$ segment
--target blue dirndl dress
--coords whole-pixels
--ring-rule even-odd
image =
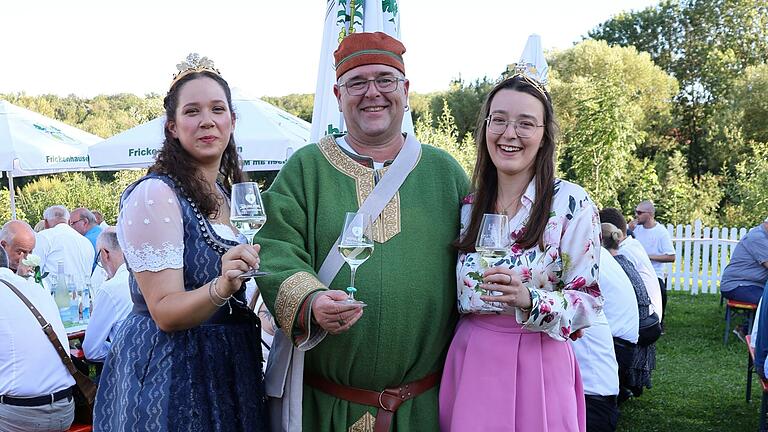
[[[133,311],[122,325],[112,345],[101,376],[94,409],[94,431],[218,431],[267,431],[269,422],[263,383],[260,320],[245,304],[245,287],[234,295],[240,302],[231,300],[204,323],[191,329],[169,333],[160,330],[149,314],[146,304],[134,278],[131,273],[130,287],[134,305]],[[184,233],[183,269],[185,289],[191,290],[204,284],[221,273],[221,254],[238,243],[220,238],[212,229],[208,221],[168,176],[149,175],[130,186],[122,196],[126,197],[137,184],[147,178],[159,178],[174,190],[180,202]]]

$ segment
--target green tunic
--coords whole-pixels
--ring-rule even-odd
[[[457,321],[455,268],[456,253],[451,244],[459,232],[460,203],[468,188],[466,175],[454,159],[445,152],[429,145],[422,145],[419,162],[374,224],[375,249],[370,259],[360,266],[356,275],[357,298],[368,304],[361,319],[346,333],[328,336],[305,355],[305,372],[315,374],[340,384],[378,391],[420,379],[441,369]],[[304,147],[293,155],[280,172],[271,188],[262,195],[269,219],[255,240],[262,246],[261,268],[272,273],[257,280],[266,303],[283,329],[291,328],[293,334],[302,333],[297,315],[304,301],[319,289],[325,289],[317,279],[317,272],[331,248],[340,233],[346,211],[356,211],[388,167],[378,170],[368,168],[371,159],[354,157],[340,148],[332,139],[324,139],[318,144]],[[356,430],[376,413],[376,408],[345,402],[304,385],[303,420],[304,431],[346,431],[354,425]],[[438,386],[403,404],[395,414],[393,424],[397,431],[438,431]],[[350,268],[344,265],[331,284],[330,289],[344,290],[349,284]]]

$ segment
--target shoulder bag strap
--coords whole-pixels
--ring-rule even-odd
[[[30,310],[41,326],[48,339],[54,347],[62,362],[76,381],[82,392],[87,396],[91,394],[95,395],[96,386],[92,381],[78,370],[72,361],[68,353],[61,344],[51,324],[47,322],[37,308],[12,284],[6,280],[0,279],[0,281],[9,287],[22,301]]]
[[[421,145],[412,134],[407,134],[403,147],[386,172],[360,207],[358,211],[371,215],[372,222],[376,220],[387,204],[397,192],[418,161],[421,151]],[[326,257],[318,272],[318,280],[328,287],[344,264],[342,256],[335,252],[342,236],[339,236]]]

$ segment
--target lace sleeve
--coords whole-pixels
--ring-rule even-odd
[[[181,209],[177,197],[171,188],[160,179],[148,179],[138,184],[123,200],[117,226],[118,239],[128,264],[133,272],[150,271],[156,272],[169,268],[178,269],[183,267],[183,223],[181,219]]]

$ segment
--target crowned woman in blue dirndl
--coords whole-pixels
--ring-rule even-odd
[[[250,268],[258,268],[258,246],[251,246],[229,223],[228,191],[232,184],[243,180],[232,132],[235,122],[229,86],[206,58],[190,57],[188,63],[182,63],[164,101],[166,113],[165,141],[149,174],[127,188],[122,197],[117,229],[118,237],[131,273],[130,286],[134,307],[113,341],[101,378],[94,411],[94,431],[266,431],[268,423],[263,381],[259,318],[246,306],[245,285],[238,276]]]

